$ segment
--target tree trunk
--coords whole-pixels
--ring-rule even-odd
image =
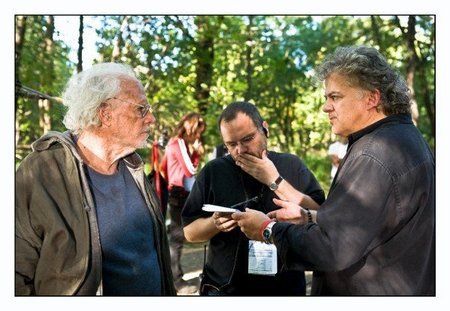
[[[54,81],[55,77],[53,66],[53,53],[54,45],[53,36],[55,27],[54,26],[54,16],[47,16],[46,19],[47,24],[44,42],[45,44],[46,61],[50,79],[50,81]],[[44,134],[51,129],[51,125],[52,119],[50,113],[51,105],[51,101],[46,99],[40,99],[39,104],[40,118],[39,116],[40,124],[41,128]]]
[[[375,16],[373,15],[370,16],[371,22],[371,27],[374,38],[374,40],[379,47],[381,51],[385,51],[385,50],[382,38],[381,37],[380,31],[380,27]]]
[[[27,17],[25,16],[17,16],[16,19],[15,43],[15,81],[20,81],[19,70],[21,63],[22,50],[24,42],[25,37],[26,25],[26,21]],[[17,112],[17,96],[15,96],[15,112]]]
[[[20,67],[21,59],[22,48],[24,43],[26,27],[26,21],[27,17],[25,16],[17,16],[16,19],[15,43],[15,79],[20,81],[19,77],[19,73],[18,71]]]
[[[202,15],[196,17],[195,21],[198,31],[198,40],[196,44],[195,59],[197,60],[196,67],[195,96],[194,96],[198,103],[198,109],[201,114],[205,115],[207,112],[208,102],[210,95],[210,87],[212,82],[214,53],[214,38],[221,21],[217,22],[216,26],[211,26],[208,22],[209,16],[200,16]],[[223,19],[223,16],[220,16],[219,19]]]
[[[248,16],[249,20],[249,23],[247,27],[246,56],[246,72],[247,90],[245,94],[244,99],[245,101],[249,101],[252,97],[252,83],[253,67],[251,61],[252,61],[252,57],[253,35],[252,31],[253,23],[253,16],[249,15],[251,16]]]
[[[77,57],[78,55],[77,71],[78,73],[82,71],[83,71],[83,57],[82,53],[83,49],[83,40],[84,26],[83,17],[84,16],[80,15],[79,30],[78,44],[78,48]]]
[[[39,99],[38,102],[40,113],[39,118],[39,122],[40,126],[43,131],[43,134],[47,133],[51,128],[51,123],[50,108],[51,104],[50,100],[46,99]]]
[[[423,83],[423,95],[424,105],[426,109],[431,128],[432,137],[435,139],[436,137],[436,122],[435,101],[435,97],[430,90],[427,83]],[[426,81],[425,65],[421,65],[420,67],[419,65],[419,73],[418,71],[420,78],[424,81]]]
[[[414,85],[415,72],[417,65],[418,59],[417,55],[415,51],[415,36],[416,32],[415,29],[416,21],[415,16],[409,16],[408,21],[408,25],[406,30],[401,26],[399,18],[396,15],[395,20],[398,27],[401,31],[406,42],[407,48],[408,50],[406,60],[406,81],[407,85],[410,90],[411,98],[411,113],[414,124],[416,125],[418,124],[419,112],[416,99]]]
[[[415,51],[415,36],[416,32],[415,29],[416,21],[415,16],[409,16],[408,21],[408,30],[406,34],[407,45],[410,52],[409,54],[406,73],[406,81],[409,88],[411,92],[412,105],[411,106],[411,111],[414,124],[416,125],[418,124],[419,112],[416,99],[414,87],[414,83],[415,73],[417,65],[417,55]]]
[[[15,81],[20,81],[19,70],[21,63],[22,50],[25,38],[26,24],[27,16],[16,16],[15,49]],[[20,117],[17,116],[18,102],[18,97],[16,91],[15,98],[15,120],[16,118],[15,127],[15,143],[16,147],[20,139]]]
[[[117,35],[117,40],[115,41],[111,58],[111,62],[115,62],[119,60],[122,54],[122,50],[125,44],[123,36],[123,33],[128,26],[128,23],[130,16],[125,16],[122,21],[120,29],[118,34]]]

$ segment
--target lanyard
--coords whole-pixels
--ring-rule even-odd
[[[248,191],[244,180],[243,172],[241,170],[240,179],[242,184],[242,188],[244,191],[245,199],[246,200],[240,203],[234,205],[239,206],[238,210],[245,210],[245,209],[248,205],[248,203],[255,202],[255,203],[259,203],[260,209],[257,209],[263,212],[267,211],[263,210],[265,205],[263,204],[264,194],[265,185],[261,183],[261,188],[259,192],[260,193],[255,196],[251,196]]]

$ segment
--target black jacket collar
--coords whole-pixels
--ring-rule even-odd
[[[379,121],[376,122],[363,129],[349,135],[348,138],[349,142],[349,146],[351,145],[360,138],[376,129],[385,124],[391,123],[394,124],[412,124],[412,119],[410,114],[408,113],[404,113],[400,114],[396,114],[388,116]]]

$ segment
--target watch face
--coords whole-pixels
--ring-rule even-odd
[[[269,239],[271,235],[271,230],[266,228],[263,232],[263,236],[265,240],[269,240]]]
[[[279,185],[283,179],[283,177],[281,177],[281,174],[275,181],[269,184],[269,189],[273,191],[276,191],[277,190]]]
[[[274,182],[270,184],[269,187],[270,189],[274,191],[277,190],[278,186],[278,184],[277,184]]]

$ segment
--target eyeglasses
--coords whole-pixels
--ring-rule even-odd
[[[247,147],[245,146],[247,146],[253,141],[257,134],[257,131],[253,133],[246,136],[242,139],[240,141],[234,142],[224,142],[224,144],[227,148],[230,151],[234,149],[239,145]]]
[[[146,105],[142,105],[130,102],[117,97],[113,97],[110,99],[115,99],[123,102],[126,103],[140,107],[139,108],[138,110],[141,118],[144,118],[148,113],[148,112],[152,113],[153,111],[152,107],[148,104]]]

